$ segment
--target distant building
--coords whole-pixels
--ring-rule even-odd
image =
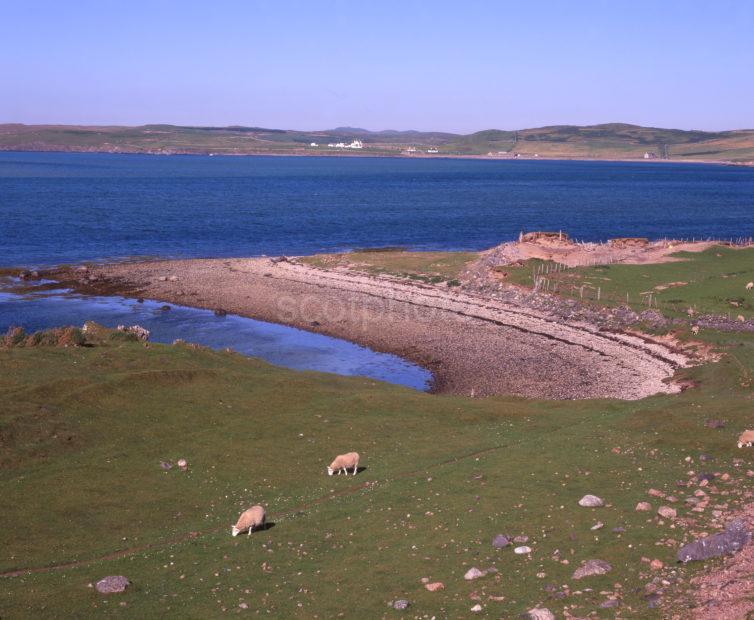
[[[427,153],[431,154],[435,154],[439,153],[439,150],[437,148],[433,147],[428,149],[427,148]]]
[[[656,153],[652,152],[645,152],[643,156],[644,159],[656,159],[657,157]]]
[[[359,140],[354,139],[347,147],[347,148],[356,149],[362,149],[363,147],[363,143]]]
[[[310,145],[310,147],[318,147],[318,144],[315,142],[311,142]]]

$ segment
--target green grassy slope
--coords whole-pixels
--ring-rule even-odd
[[[637,502],[653,487],[679,495],[678,514],[703,519],[693,530],[704,530],[705,515],[689,512],[682,500],[697,487],[677,488],[689,469],[731,472],[733,481],[716,485],[731,508],[752,485],[731,459],[750,455],[735,449],[735,435],[750,424],[751,394],[746,375],[754,363],[754,339],[740,336],[733,358],[688,372],[701,386],[677,396],[654,397],[640,401],[535,402],[510,397],[479,400],[433,396],[364,379],[288,371],[230,353],[107,340],[97,346],[68,349],[45,347],[0,350],[0,413],[1,571],[82,562],[60,570],[0,577],[0,617],[79,617],[103,613],[136,617],[217,617],[225,611],[298,618],[407,617],[386,607],[396,597],[411,600],[410,616],[468,617],[477,595],[485,609],[480,617],[512,617],[540,602],[559,614],[566,605],[577,617],[594,610],[598,617],[613,617],[614,610],[598,609],[606,591],[621,593],[623,617],[661,617],[644,599],[642,587],[651,579],[643,555],[670,563],[686,529],[633,510]],[[267,505],[274,528],[233,539],[228,529],[242,509],[257,501]],[[325,466],[335,453],[359,450],[365,470],[356,477],[326,477]],[[125,574],[134,584],[126,594],[103,597],[86,585],[108,574]],[[498,533],[530,536],[531,557],[491,548],[490,540]],[[570,574],[583,560],[597,557],[611,562],[615,569],[606,576],[573,581]],[[469,583],[462,578],[469,566],[496,567],[500,572]],[[608,506],[597,509],[580,508],[576,501],[587,492],[604,497]],[[163,472],[159,460],[189,460],[189,470]],[[446,590],[429,594],[419,580],[424,577],[445,582]],[[552,599],[545,587],[572,588],[564,599]],[[726,429],[705,429],[705,418],[726,419]],[[697,458],[704,451],[713,461],[702,465]],[[729,337],[707,335],[721,346]],[[696,568],[679,568],[684,579]],[[606,527],[591,531],[598,520]]]
[[[754,281],[754,248],[735,249],[718,245],[702,252],[680,252],[673,255],[678,261],[651,265],[627,265],[619,264],[572,268],[543,276],[550,281],[549,290],[554,290],[561,295],[596,302],[598,287],[601,305],[625,305],[627,299],[630,306],[636,310],[648,307],[650,293],[652,308],[656,307],[669,317],[687,316],[689,307],[697,314],[715,314],[736,317],[740,315],[747,319],[754,317],[754,291],[746,290],[747,283]],[[504,267],[509,281],[528,286],[533,284],[532,267],[536,268],[542,261],[532,260],[519,267]]]
[[[492,129],[465,135],[437,132],[401,131],[369,131],[357,128],[341,128],[314,132],[247,127],[195,127],[164,125],[149,125],[134,127],[28,125],[12,124],[0,125],[0,150],[43,150],[126,152],[242,154],[248,153],[293,154],[398,154],[411,145],[424,152],[430,145],[439,149],[439,155],[482,155],[506,152],[527,156],[611,159],[642,158],[647,151],[661,158],[746,162],[754,160],[754,130],[711,132],[653,128],[615,123],[590,126],[557,126],[509,131]],[[348,142],[357,138],[363,141],[365,149],[358,151],[327,149],[326,143]],[[310,147],[311,142],[317,143],[320,147]]]

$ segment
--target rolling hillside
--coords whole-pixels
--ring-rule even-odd
[[[84,126],[0,124],[0,150],[111,152],[177,154],[185,153],[240,154],[335,154],[472,156],[619,159],[643,159],[646,152],[654,159],[725,161],[743,163],[754,162],[754,130],[737,130],[717,132],[655,128],[616,123],[590,126],[556,126],[510,131],[492,129],[465,135],[440,132],[396,131],[377,131],[348,127],[313,132],[236,126],[222,127],[199,127],[166,125],[122,126]],[[348,144],[353,140],[361,140],[364,148],[356,149],[328,146],[340,143]]]

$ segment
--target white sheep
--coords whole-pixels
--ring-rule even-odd
[[[748,282],[746,285],[746,290],[748,291],[753,289],[754,287],[754,282]]]
[[[266,520],[266,512],[264,507],[260,505],[255,505],[242,513],[239,518],[236,524],[232,526],[232,536],[236,536],[240,533],[247,531],[249,536],[256,529],[263,526]]]
[[[750,430],[745,430],[739,437],[737,444],[738,448],[747,447],[751,447],[754,442],[754,431]]]
[[[353,475],[355,476],[358,470],[359,458],[359,454],[355,452],[351,452],[343,455],[338,455],[328,467],[327,466],[328,475],[332,476],[337,469],[339,476],[342,470],[347,476],[349,468],[353,468]]]
[[[701,328],[697,325],[693,325],[691,329],[692,334],[696,335],[699,333],[700,329]]]

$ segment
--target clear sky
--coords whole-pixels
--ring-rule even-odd
[[[0,0],[0,123],[145,124],[249,125],[281,128],[322,129],[348,125],[376,129],[413,129],[469,132],[489,128],[511,129],[554,124],[589,124],[620,121],[654,126],[709,129],[754,128],[754,2],[747,0],[456,0],[363,0],[163,0]]]

